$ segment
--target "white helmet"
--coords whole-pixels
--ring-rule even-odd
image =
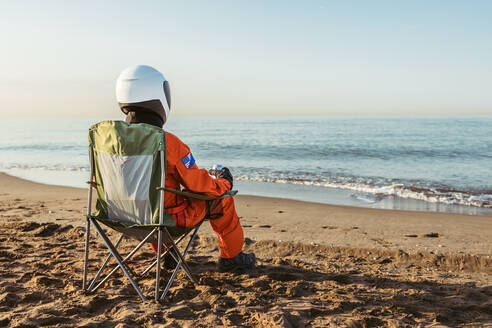
[[[122,71],[117,80],[116,87],[116,98],[123,113],[127,114],[131,111],[141,111],[152,112],[158,115],[162,120],[165,123],[170,111],[170,91],[169,84],[161,72],[152,67],[143,65],[129,67]]]

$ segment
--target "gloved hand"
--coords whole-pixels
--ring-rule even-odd
[[[230,182],[231,188],[230,186],[231,191],[233,187],[233,177],[230,171],[227,167],[224,167],[223,169],[218,172],[217,177],[219,178],[223,178]]]

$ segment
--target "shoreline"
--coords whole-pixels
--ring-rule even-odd
[[[235,199],[237,211],[244,229],[245,236],[254,240],[266,240],[295,242],[333,246],[397,250],[431,252],[438,254],[465,254],[487,256],[492,256],[492,243],[489,242],[492,234],[492,216],[377,209],[339,205],[332,205],[279,198],[243,195],[237,195]],[[84,225],[87,206],[87,189],[42,184],[0,173],[0,206],[4,207],[0,213],[0,222],[34,220],[39,223],[65,223],[77,226]],[[208,224],[200,231],[209,236],[216,236]],[[436,233],[439,237],[428,237]]]
[[[492,208],[433,202],[389,195],[379,198],[371,194],[365,195],[349,189],[322,186],[242,180],[238,180],[234,182],[240,196],[251,196],[275,198],[336,206],[342,206],[375,209],[413,211],[429,213],[447,213],[486,216],[492,216]],[[85,189],[88,171],[67,171],[23,170],[17,172],[0,172],[2,174],[41,184]],[[39,179],[40,174],[43,178]]]

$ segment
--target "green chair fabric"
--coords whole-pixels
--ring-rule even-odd
[[[158,189],[161,185],[161,177],[165,178],[165,154],[166,144],[165,133],[162,129],[143,123],[130,125],[122,121],[103,121],[92,126],[89,130],[89,145],[93,151],[93,157],[94,176],[97,192],[96,211],[90,215],[113,229],[129,231],[133,228],[149,231],[159,223],[159,209],[160,193]],[[175,223],[171,215],[164,211],[162,225],[168,227],[175,227]],[[161,149],[164,153],[164,171],[161,175]]]

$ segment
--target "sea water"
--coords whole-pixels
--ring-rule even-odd
[[[453,212],[492,215],[492,117],[460,118],[320,117],[201,117],[194,118],[171,117],[165,128],[189,145],[198,165],[207,169],[218,163],[230,168],[240,193],[314,201],[324,203],[382,208]],[[88,172],[87,128],[102,119],[71,118],[45,119],[5,119],[0,122],[0,171],[13,175],[44,183],[84,187]]]

